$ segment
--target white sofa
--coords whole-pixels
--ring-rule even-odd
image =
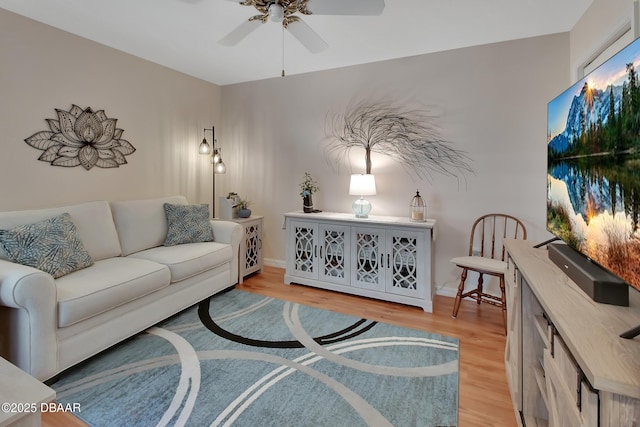
[[[93,265],[55,279],[49,274],[37,269],[8,261],[8,254],[0,247],[0,355],[41,381],[50,379],[66,369],[190,306],[237,283],[238,271],[238,251],[243,228],[231,221],[210,221],[215,242],[190,243],[173,246],[162,246],[168,231],[164,203],[187,204],[187,200],[181,196],[118,202],[96,201],[70,206],[39,210],[0,212],[0,229],[7,229],[44,220],[65,213],[69,213],[84,247],[94,260]]]

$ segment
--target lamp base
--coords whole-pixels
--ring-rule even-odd
[[[352,209],[354,213],[356,218],[368,218],[368,214],[369,214],[372,208],[371,203],[366,200],[361,196],[359,200],[354,201],[352,205]]]

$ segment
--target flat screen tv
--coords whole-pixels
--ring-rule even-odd
[[[630,44],[548,103],[547,141],[548,145],[547,182],[547,230],[587,258],[637,290],[640,290],[640,84],[637,70],[640,66],[640,38]]]

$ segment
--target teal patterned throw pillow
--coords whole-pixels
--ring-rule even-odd
[[[206,242],[213,241],[213,232],[210,223],[209,210],[208,205],[178,205],[165,203],[164,206],[166,214],[168,226],[167,236],[164,245],[171,246],[187,243]]]
[[[16,227],[9,230],[0,230],[0,240],[11,261],[36,268],[51,274],[55,279],[72,272],[92,265],[94,261],[84,247],[79,237],[76,226],[67,212],[59,216],[35,223]]]

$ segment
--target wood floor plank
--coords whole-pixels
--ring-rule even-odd
[[[501,311],[497,308],[486,304],[479,306],[473,301],[463,301],[456,319],[451,318],[454,299],[436,295],[434,301],[434,313],[426,313],[420,308],[391,303],[298,285],[284,285],[284,269],[266,266],[262,273],[249,276],[237,289],[351,315],[455,337],[460,340],[459,405],[459,427],[515,427],[517,424],[507,385],[504,363],[504,338]],[[43,414],[43,425],[47,427],[77,427],[86,425],[71,414]]]

